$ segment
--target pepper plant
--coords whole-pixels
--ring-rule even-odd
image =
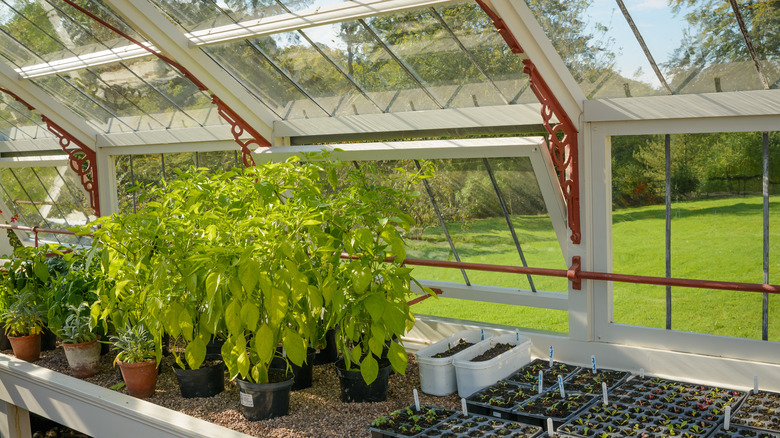
[[[337,293],[331,298],[339,329],[337,343],[344,357],[347,369],[357,364],[365,381],[370,384],[378,375],[379,361],[389,340],[387,358],[395,371],[404,374],[407,363],[407,354],[400,341],[401,336],[413,326],[415,319],[406,301],[412,296],[411,286],[416,283],[419,288],[432,293],[415,281],[411,274],[412,268],[403,266],[406,254],[402,232],[409,232],[414,219],[403,209],[421,194],[415,189],[418,182],[433,175],[431,163],[425,163],[413,172],[402,168],[382,169],[375,163],[364,163],[359,166],[345,167],[337,161],[330,161],[326,166],[332,190],[328,197],[328,217],[330,234],[339,246],[348,256],[348,261],[340,265]]]

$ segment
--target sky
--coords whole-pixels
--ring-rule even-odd
[[[684,18],[686,10],[674,15],[667,0],[624,0],[625,5],[655,60],[659,67],[669,59],[673,50],[679,46],[679,42],[687,25]],[[617,56],[616,67],[624,77],[636,79],[657,87],[661,85],[615,0],[594,0],[588,11],[591,21],[588,25],[592,27],[597,22],[605,25],[610,29],[606,36],[614,38]],[[638,68],[642,68],[640,74],[636,75]]]

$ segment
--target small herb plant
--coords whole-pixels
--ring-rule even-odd
[[[78,307],[71,305],[67,306],[70,311],[64,323],[56,333],[61,338],[64,343],[75,344],[89,342],[97,339],[98,335],[92,332],[90,325],[89,305],[84,301]]]
[[[40,306],[36,303],[34,294],[28,290],[9,297],[10,304],[8,308],[2,315],[2,320],[5,325],[5,331],[8,336],[27,336],[41,334],[43,330],[44,323]]]
[[[128,326],[123,330],[119,330],[117,336],[111,336],[109,341],[114,345],[114,349],[119,351],[116,357],[115,362],[119,361],[127,363],[141,363],[155,358],[155,344],[149,331],[140,324],[135,326]]]

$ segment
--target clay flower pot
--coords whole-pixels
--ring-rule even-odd
[[[154,394],[157,377],[157,364],[155,358],[147,361],[138,363],[126,363],[121,361],[117,361],[119,365],[129,395],[139,398],[148,398]]]
[[[19,359],[30,362],[40,359],[41,347],[41,334],[35,334],[37,335],[21,336],[17,337],[9,336],[8,337],[12,347],[14,355]]]
[[[101,346],[96,338],[95,340],[87,342],[74,344],[64,343],[62,344],[65,354],[74,377],[80,378],[84,378],[92,376],[98,373],[99,369],[99,363]]]

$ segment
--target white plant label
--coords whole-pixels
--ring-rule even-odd
[[[252,408],[254,406],[253,402],[253,398],[251,394],[241,393],[240,396],[240,404],[244,406]]]

